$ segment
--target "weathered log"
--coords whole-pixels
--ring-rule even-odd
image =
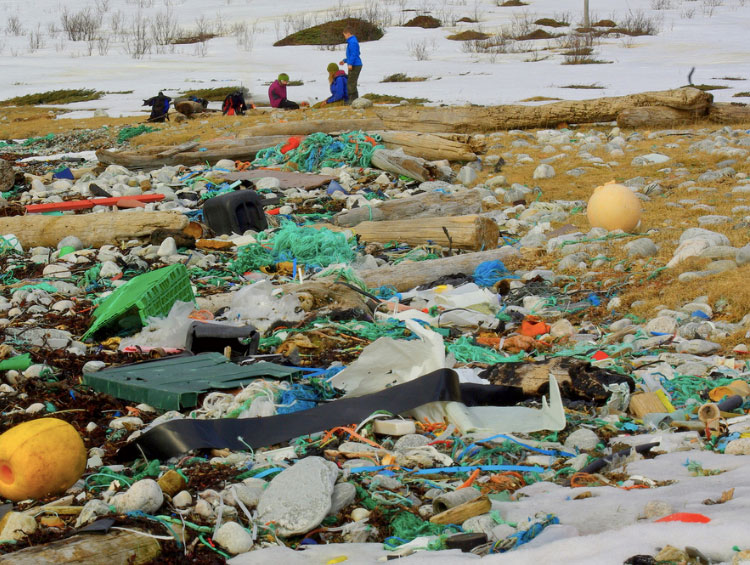
[[[109,565],[121,563],[144,564],[151,562],[161,554],[160,542],[148,536],[124,531],[115,531],[102,535],[92,534],[75,536],[41,545],[32,546],[0,557],[0,564],[19,565],[71,565],[75,564],[88,565]]]
[[[411,219],[373,222],[369,221],[360,223],[352,229],[365,242],[385,242],[395,241],[413,246],[428,244],[435,244],[456,249],[476,251],[495,248],[499,237],[499,227],[492,219],[477,215],[465,215],[463,216],[454,216],[426,218],[419,222],[415,222]]]
[[[424,182],[431,179],[433,175],[424,160],[417,157],[411,157],[400,151],[390,150],[377,150],[373,152],[371,161],[372,167],[399,175],[406,176],[420,182]]]
[[[368,119],[347,119],[325,120],[305,120],[259,125],[245,129],[240,132],[241,138],[282,135],[290,136],[295,135],[307,135],[318,132],[329,133],[356,131],[383,130],[384,126],[380,118],[372,118]]]
[[[647,106],[643,107],[624,109],[617,117],[617,123],[619,127],[631,128],[669,126],[689,124],[693,123],[705,117],[705,113],[692,110],[683,110],[662,106]]]
[[[466,143],[431,134],[410,132],[391,131],[378,132],[386,149],[395,149],[402,148],[406,154],[422,158],[431,161],[444,159],[451,161],[476,161],[476,155]]]
[[[709,118],[712,122],[725,124],[738,123],[750,123],[750,106],[741,106],[729,103],[714,103],[709,109]]]
[[[106,165],[114,164],[134,169],[145,168],[155,168],[163,166],[184,165],[189,166],[204,163],[214,164],[222,159],[228,159],[244,161],[252,160],[260,150],[274,146],[286,140],[287,136],[271,136],[251,139],[210,141],[200,144],[200,148],[206,151],[183,151],[173,154],[167,154],[177,147],[165,146],[154,146],[131,151],[115,151],[108,149],[101,149],[96,152],[97,160]]]
[[[205,109],[202,104],[194,101],[188,100],[183,100],[173,104],[176,111],[188,117],[194,114],[204,113]]]
[[[501,248],[487,251],[471,253],[438,259],[414,262],[403,262],[396,265],[360,271],[358,275],[369,288],[378,288],[382,286],[391,286],[400,291],[407,291],[420,285],[429,283],[448,275],[460,273],[471,273],[481,262],[497,260],[504,260],[516,253],[513,248],[506,246]]]
[[[372,221],[395,220],[405,218],[414,218],[444,216],[457,216],[478,213],[482,211],[481,192],[473,190],[464,190],[451,194],[447,194],[439,192],[430,192],[411,197],[386,201],[377,206],[356,208],[336,215],[334,220],[337,225],[344,226],[354,226],[365,221]]]
[[[510,105],[487,107],[469,107],[453,108],[449,111],[435,107],[399,107],[376,109],[376,113],[390,130],[410,130],[430,133],[445,132],[477,133],[502,130],[553,127],[565,123],[586,123],[615,120],[622,111],[629,108],[645,106],[663,106],[706,113],[713,99],[711,94],[692,87],[671,90],[642,93],[618,97],[608,97],[579,101],[565,101],[536,106]]]
[[[460,524],[472,517],[489,512],[491,508],[491,500],[485,495],[478,498],[448,509],[430,518],[430,522],[436,524]]]
[[[88,214],[55,216],[35,215],[17,216],[0,218],[0,233],[10,233],[15,234],[22,246],[26,248],[41,246],[55,248],[60,240],[69,235],[76,235],[86,247],[100,247],[107,244],[116,244],[134,238],[149,236],[155,229],[182,230],[190,223],[186,216],[173,212],[105,212]]]

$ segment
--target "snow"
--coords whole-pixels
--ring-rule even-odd
[[[657,22],[660,32],[654,36],[601,38],[592,57],[610,64],[562,65],[564,58],[555,39],[520,42],[532,51],[493,55],[468,53],[461,42],[444,39],[453,32],[471,29],[492,33],[544,17],[560,19],[565,14],[573,27],[582,22],[581,0],[532,0],[524,7],[499,7],[496,0],[394,0],[366,3],[349,0],[308,0],[304,2],[260,0],[98,0],[67,3],[70,15],[88,7],[102,23],[104,42],[109,46],[100,53],[100,41],[70,41],[62,28],[59,0],[2,1],[0,49],[6,79],[0,88],[0,99],[61,88],[91,88],[109,93],[100,100],[69,105],[74,112],[63,117],[86,117],[99,108],[112,116],[143,115],[142,100],[161,90],[173,97],[188,89],[241,85],[248,87],[255,101],[267,100],[267,85],[282,71],[305,84],[288,89],[291,100],[315,102],[328,96],[326,64],[343,59],[343,44],[331,51],[313,46],[272,47],[276,40],[286,36],[294,22],[321,23],[364,8],[388,11],[392,21],[381,41],[362,43],[363,70],[358,91],[426,98],[435,104],[507,104],[538,96],[566,99],[584,99],[685,86],[690,67],[696,67],[692,82],[728,86],[712,92],[718,101],[738,101],[732,95],[749,89],[746,82],[750,74],[750,44],[745,37],[750,21],[750,1],[724,0],[718,7],[713,0],[591,0],[591,22],[604,18],[622,21],[628,15],[643,15]],[[202,44],[164,46],[140,59],[130,58],[121,34],[112,32],[112,20],[120,15],[126,30],[138,15],[151,21],[170,12],[184,35],[195,35],[199,19],[214,29],[222,27],[225,35]],[[479,16],[479,23],[459,23],[435,29],[408,28],[395,25],[425,12],[446,20]],[[428,77],[425,82],[381,83],[383,77],[396,73]],[[412,54],[415,43],[425,46],[429,59],[417,60]],[[237,38],[237,24],[247,24],[247,40]],[[31,34],[38,34],[44,47],[31,50]],[[15,20],[21,24],[21,35],[13,35],[8,29]],[[565,85],[598,85],[597,89],[569,89]],[[549,33],[564,33],[571,28],[545,28]],[[671,9],[653,10],[652,6],[667,3]]]
[[[431,9],[435,16],[451,11],[457,18],[479,14],[481,21],[434,29],[388,27],[382,40],[362,44],[363,70],[358,91],[427,98],[434,104],[507,104],[538,96],[567,99],[594,98],[685,86],[689,70],[696,67],[692,82],[728,86],[712,92],[717,101],[747,101],[732,95],[747,90],[750,73],[750,0],[724,0],[720,7],[707,0],[670,0],[671,10],[653,10],[654,0],[591,0],[592,21],[603,18],[617,19],[638,11],[661,22],[658,36],[602,38],[593,57],[612,63],[592,65],[563,65],[560,50],[543,50],[555,40],[536,40],[538,62],[530,52],[491,56],[466,53],[461,43],[444,39],[449,33],[476,28],[490,34],[523,18],[555,17],[566,11],[574,25],[581,21],[581,0],[529,0],[529,7],[499,8],[493,0],[394,0],[375,3],[399,21],[401,5],[407,6],[406,20]],[[5,79],[0,86],[0,99],[62,88],[91,88],[111,93],[99,100],[68,105],[66,117],[85,117],[100,109],[112,116],[143,115],[142,100],[161,90],[173,97],[187,89],[245,85],[257,102],[266,98],[267,85],[282,71],[305,84],[289,88],[290,99],[316,101],[328,96],[325,65],[342,59],[344,46],[331,51],[314,47],[272,47],[273,42],[286,35],[285,24],[300,17],[331,19],[339,7],[364,8],[363,2],[324,0],[102,0],[67,3],[69,11],[107,6],[100,16],[109,44],[108,54],[100,54],[96,43],[68,41],[63,32],[50,33],[50,26],[61,27],[60,0],[2,1],[0,7],[0,51]],[[656,488],[627,490],[610,486],[572,489],[545,483],[525,487],[528,495],[512,502],[492,504],[505,520],[522,522],[540,512],[558,515],[562,527],[551,527],[533,542],[510,553],[485,557],[482,563],[501,564],[573,563],[597,565],[618,564],[638,553],[654,554],[668,543],[681,549],[693,545],[715,562],[732,562],[733,546],[750,547],[744,502],[750,492],[749,457],[722,455],[694,449],[627,464],[628,473],[674,483]],[[204,57],[200,46],[182,45],[135,60],[125,52],[122,38],[111,31],[112,14],[122,13],[127,27],[138,12],[149,19],[170,9],[184,30],[195,30],[197,18],[222,19],[225,29],[244,21],[252,31],[252,46],[229,35],[208,41]],[[382,561],[386,553],[379,544],[312,547],[300,553],[282,547],[252,552],[232,559],[234,564],[323,563],[344,555],[348,564]],[[659,523],[641,516],[649,500],[667,501],[677,511],[702,513],[712,520],[706,524]],[[403,559],[404,563],[454,564],[475,561],[475,556],[453,552],[421,552]],[[692,477],[685,466],[687,458],[700,462],[704,469],[723,469],[724,473],[707,477]],[[425,82],[380,83],[384,76],[396,73],[429,77]],[[424,42],[430,59],[418,61],[409,52],[414,42]],[[703,504],[734,487],[734,498],[722,504]],[[39,31],[45,46],[31,52],[29,33]],[[12,18],[18,18],[25,32],[15,37],[7,29]],[[570,85],[600,85],[602,89],[566,89]],[[572,500],[581,491],[592,491],[592,498]],[[555,540],[555,534],[571,536]]]

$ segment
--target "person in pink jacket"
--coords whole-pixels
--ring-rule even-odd
[[[287,109],[299,109],[300,105],[287,99],[287,85],[289,81],[289,76],[285,73],[281,73],[276,80],[270,85],[268,93],[271,107]]]

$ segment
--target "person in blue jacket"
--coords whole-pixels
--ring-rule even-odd
[[[353,31],[349,28],[344,28],[343,35],[347,42],[346,55],[345,59],[340,62],[339,65],[348,64],[348,78],[347,83],[348,97],[350,102],[359,97],[357,87],[358,80],[362,67],[362,61],[360,57],[360,49],[357,37],[353,35]]]
[[[332,62],[327,67],[328,75],[328,79],[331,95],[329,98],[321,102],[318,106],[323,106],[339,102],[346,104],[349,102],[347,82],[347,75],[344,71],[340,70],[337,64]]]

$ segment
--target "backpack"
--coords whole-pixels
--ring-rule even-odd
[[[246,105],[243,94],[240,92],[236,92],[226,96],[222,105],[222,110],[223,114],[232,116],[237,114],[241,115],[245,113]]]

